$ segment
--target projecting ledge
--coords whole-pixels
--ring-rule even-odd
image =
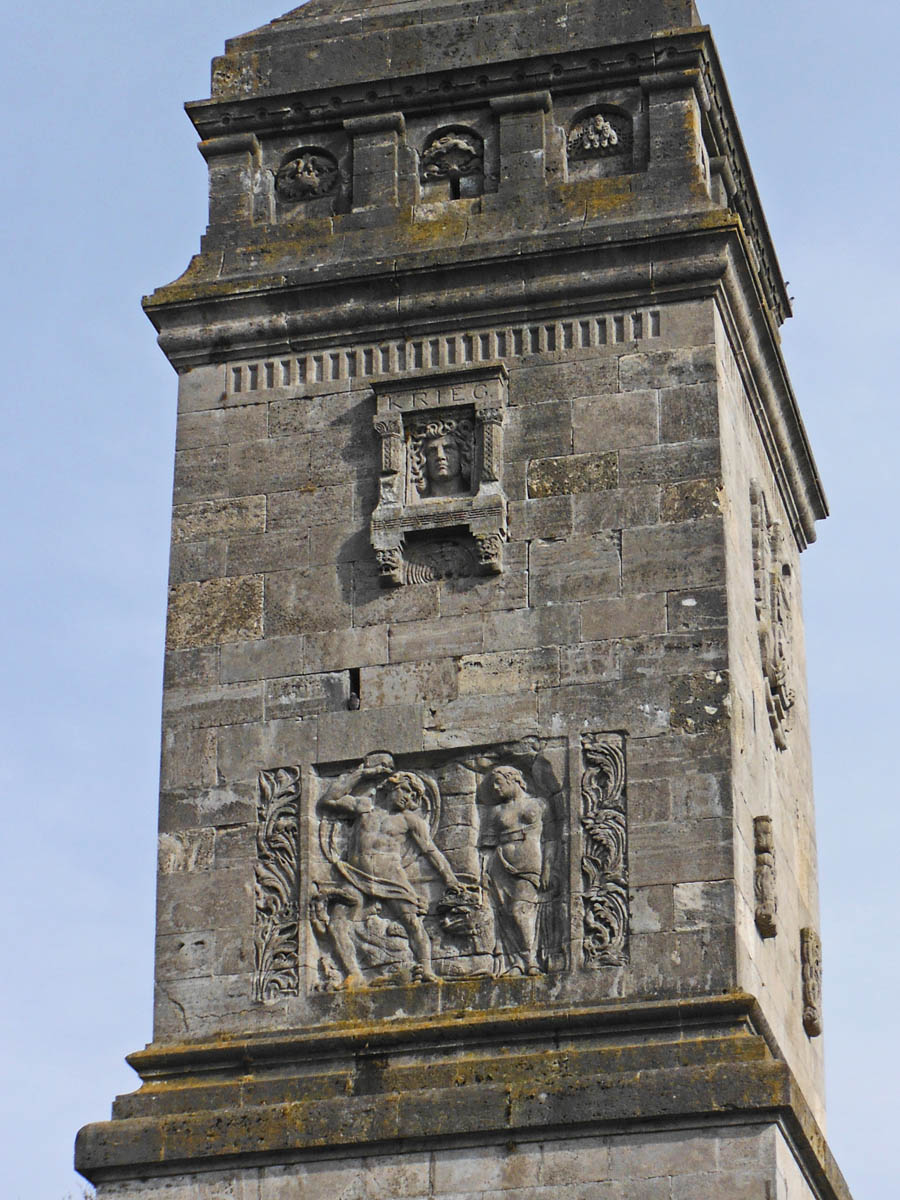
[[[849,1200],[849,1193],[793,1076],[776,1054],[753,997],[736,995],[710,999],[509,1013],[501,1017],[488,1013],[433,1020],[220,1042],[149,1048],[130,1059],[148,1081],[139,1092],[116,1101],[117,1119],[83,1128],[76,1147],[77,1168],[94,1182],[177,1171],[216,1170],[233,1161],[258,1164],[303,1160],[333,1146],[337,1129],[342,1150],[374,1154],[378,1149],[449,1145],[463,1138],[504,1140],[541,1137],[549,1130],[676,1129],[714,1121],[779,1123],[824,1200]]]

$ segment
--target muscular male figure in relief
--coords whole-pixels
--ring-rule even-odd
[[[412,772],[393,772],[393,762],[388,755],[370,755],[360,767],[337,780],[319,802],[321,807],[353,818],[346,855],[332,864],[348,884],[335,902],[328,927],[338,955],[347,973],[345,987],[360,986],[363,982],[351,931],[361,915],[367,897],[375,899],[403,926],[418,966],[418,977],[427,982],[438,981],[432,963],[430,940],[422,920],[427,902],[415,892],[402,862],[412,844],[431,864],[448,888],[459,888],[459,883],[447,859],[435,844],[421,810],[428,794],[421,779]],[[370,786],[357,793],[356,789],[366,780]],[[379,806],[378,799],[383,795],[387,808]]]

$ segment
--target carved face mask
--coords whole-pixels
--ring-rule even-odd
[[[461,457],[459,449],[454,439],[446,437],[440,437],[427,442],[425,449],[426,470],[429,479],[444,481],[454,479],[460,475],[461,469]]]

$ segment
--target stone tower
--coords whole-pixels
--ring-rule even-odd
[[[188,105],[210,173],[210,226],[186,274],[145,301],[180,383],[162,763],[154,1041],[130,1059],[143,1085],[78,1137],[77,1164],[106,1200],[397,1200],[401,1197],[508,1200],[832,1200],[849,1196],[824,1142],[818,913],[799,559],[827,508],[778,343],[790,306],[715,50],[691,0],[316,0],[229,44],[213,66],[212,99]]]

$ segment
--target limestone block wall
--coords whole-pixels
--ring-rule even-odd
[[[531,319],[268,359],[244,359],[187,372],[181,376],[162,763],[156,1040],[329,1021],[530,1002],[721,993],[736,983],[725,578],[715,328],[711,301]],[[319,851],[322,783],[381,751],[412,771],[483,771],[498,745],[554,803],[555,940],[535,978],[483,979],[479,983],[339,989],[329,944],[310,922],[310,902],[333,882]],[[384,587],[369,528],[384,473],[372,385],[439,374],[459,381],[492,361],[508,371],[500,484],[507,508],[501,571]],[[603,735],[624,749],[621,800],[626,819],[620,875],[626,911],[612,954],[598,948],[587,887],[586,737]],[[299,831],[291,881],[299,900],[283,921],[288,966],[260,998],[261,937],[268,936],[259,864],[273,861],[269,822],[274,787]],[[442,821],[433,836],[455,871],[472,870],[478,835]],[[437,940],[440,899],[432,867],[419,865],[432,896],[425,922]]]
[[[720,415],[728,588],[729,644],[733,705],[732,715],[738,982],[758,999],[820,1122],[824,1123],[822,1031],[804,1029],[805,1003],[801,930],[819,930],[815,831],[799,554],[753,414],[747,384],[741,376],[732,344],[721,322],[717,326],[720,381]],[[776,654],[791,694],[789,709],[772,713],[773,693],[767,681],[763,657],[776,634],[784,638]],[[759,597],[761,575],[785,588],[784,612],[772,612],[770,593]],[[773,865],[760,843],[759,821],[770,821]],[[776,543],[776,553],[767,562],[760,562],[760,538]],[[756,919],[761,904],[770,911],[771,924]]]
[[[344,1157],[294,1165],[202,1174],[99,1186],[97,1200],[323,1200],[494,1200],[723,1200],[810,1200],[815,1195],[777,1125],[739,1126],[725,1125],[603,1137],[585,1136],[499,1145],[472,1145],[397,1156]]]

